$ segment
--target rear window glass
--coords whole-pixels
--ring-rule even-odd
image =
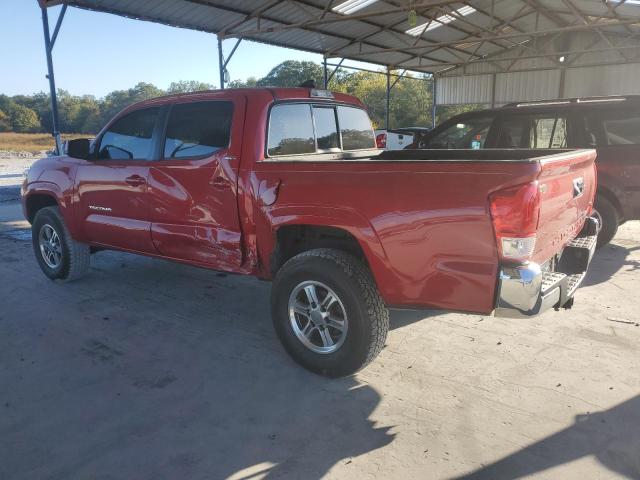
[[[337,107],[339,124],[342,137],[342,146],[343,150],[352,150],[376,148],[374,132],[368,115],[364,110],[356,108],[339,106]]]
[[[159,110],[157,107],[152,107],[138,110],[128,114],[117,120],[103,135],[100,142],[100,149],[98,155],[99,159],[127,160],[140,159],[149,159],[151,155],[152,141],[152,136]]]
[[[317,142],[317,146],[318,150],[324,150],[339,149],[339,139],[336,121],[335,108],[331,107],[314,107],[313,112]]]
[[[164,158],[180,158],[211,155],[220,150],[228,147],[230,136],[233,108],[232,102],[216,101],[207,101],[174,105],[171,110],[168,123],[164,149]]]
[[[587,128],[593,144],[594,139],[598,145],[636,145],[640,144],[640,112],[627,110],[618,110],[614,111],[603,111],[588,115]]]
[[[272,156],[311,153],[315,152],[316,147],[315,143],[313,123],[311,115],[311,106],[308,104],[289,104],[274,106],[271,111],[268,135],[268,154]]]

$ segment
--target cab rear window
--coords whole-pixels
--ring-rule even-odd
[[[342,139],[342,148],[345,150],[354,150],[375,148],[375,138],[369,117],[365,111],[357,108],[338,106],[338,117]]]
[[[359,108],[333,105],[319,105],[308,103],[290,103],[275,105],[271,110],[268,129],[267,154],[271,157],[332,152],[344,150],[355,150],[376,148],[374,134],[367,112]]]

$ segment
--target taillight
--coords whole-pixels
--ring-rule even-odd
[[[376,136],[376,144],[377,148],[383,149],[386,148],[386,142],[387,138],[386,133],[381,133]]]
[[[490,209],[500,255],[503,259],[523,261],[529,260],[534,251],[540,210],[540,194],[537,181],[498,191],[490,195]]]

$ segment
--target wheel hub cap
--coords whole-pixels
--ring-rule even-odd
[[[296,286],[291,293],[289,301],[289,318],[293,332],[303,345],[316,353],[327,354],[337,351],[342,345],[346,338],[348,326],[346,311],[341,300],[333,290],[323,283],[314,281],[305,281]]]
[[[40,251],[42,258],[47,266],[53,269],[58,268],[62,262],[62,249],[59,236],[55,229],[50,224],[46,224],[41,227],[38,238]]]

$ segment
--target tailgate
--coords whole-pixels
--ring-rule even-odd
[[[540,158],[541,171],[538,177],[540,197],[540,209],[536,241],[533,260],[539,263],[543,263],[561,251],[563,247],[579,233],[586,219],[591,213],[596,189],[595,150],[578,150]]]

